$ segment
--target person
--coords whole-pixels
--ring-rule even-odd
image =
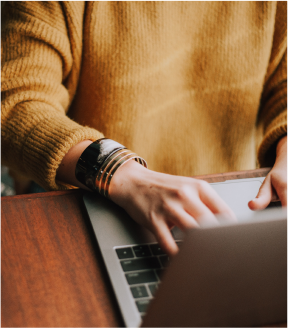
[[[286,151],[287,117],[286,111],[287,59],[287,2],[33,2],[4,2],[2,12],[2,160],[11,170],[34,181],[47,190],[60,190],[78,187],[100,191],[126,210],[131,217],[151,230],[156,236],[162,248],[170,255],[177,253],[177,247],[169,230],[175,225],[183,229],[198,226],[207,221],[218,222],[214,214],[221,214],[229,220],[235,220],[235,215],[206,182],[189,177],[196,175],[256,168],[256,148],[259,167],[273,166],[256,198],[248,204],[254,210],[265,208],[270,201],[279,197],[283,206],[287,205]],[[107,160],[113,153],[123,149],[122,145],[137,153],[136,160],[128,150],[124,164],[105,177],[91,174],[90,181],[80,167],[89,161],[104,175],[103,165],[110,165]],[[104,159],[102,151],[111,141],[113,146]],[[90,151],[99,154],[91,159]],[[143,167],[146,159],[150,169]]]

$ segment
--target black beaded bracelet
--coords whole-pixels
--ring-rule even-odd
[[[95,183],[96,177],[101,167],[105,160],[116,152],[121,149],[125,149],[124,146],[110,139],[103,138],[97,140],[88,146],[81,155],[76,165],[75,175],[78,181],[93,191],[97,190]]]

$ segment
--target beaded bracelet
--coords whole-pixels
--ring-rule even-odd
[[[145,160],[140,157],[136,154],[127,149],[122,145],[110,139],[103,138],[94,142],[87,147],[81,155],[76,165],[75,175],[78,181],[93,191],[97,191],[102,195],[109,198],[109,187],[112,179],[117,169],[128,161],[132,159],[147,168],[147,164]]]

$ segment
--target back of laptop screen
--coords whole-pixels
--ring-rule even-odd
[[[180,253],[176,256],[169,269],[164,276],[162,284],[144,319],[143,326],[212,326],[250,326],[281,322],[286,322],[287,309],[287,220],[283,219],[253,222],[221,227],[191,230],[187,235]]]

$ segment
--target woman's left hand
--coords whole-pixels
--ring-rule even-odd
[[[271,202],[279,200],[281,201],[282,206],[287,206],[287,136],[284,136],[278,143],[276,151],[276,158],[275,163],[271,170],[268,174],[261,187],[255,199],[250,201],[248,205],[253,210],[260,210],[266,208],[269,204]]]

